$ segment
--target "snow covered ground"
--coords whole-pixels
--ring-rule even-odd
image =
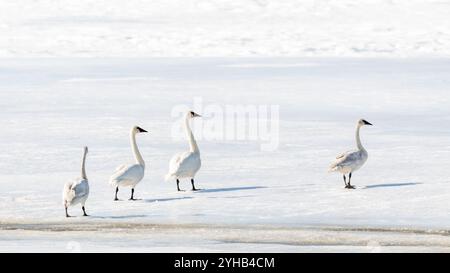
[[[19,1],[0,1],[0,57],[51,57],[55,56],[74,57],[131,57],[242,56],[294,56],[350,56],[403,57],[436,55],[450,55],[450,2],[443,0],[272,0],[129,0],[17,0]]]
[[[444,58],[375,59],[309,58],[100,58],[91,59],[69,58],[2,59],[0,66],[0,151],[0,251],[273,251],[301,252],[306,251],[449,251],[450,159],[450,100],[448,94],[450,83],[450,61]],[[198,139],[204,165],[196,179],[200,192],[176,192],[175,183],[163,181],[171,155],[188,147],[185,139],[172,138],[172,126],[178,119],[170,116],[174,106],[185,105],[202,114],[212,104],[223,105],[279,105],[279,145],[274,151],[262,151],[259,141]],[[116,166],[132,159],[127,133],[132,125],[139,125],[151,133],[139,135],[137,140],[147,164],[147,172],[135,195],[142,200],[113,202],[114,191],[106,182]],[[354,132],[357,119],[362,117],[376,125],[362,129],[362,140],[369,153],[368,163],[354,175],[353,182],[358,188],[353,191],[344,190],[341,175],[327,173],[327,167],[337,154],[354,147]],[[82,218],[79,206],[69,209],[76,218],[66,219],[61,202],[62,184],[78,175],[83,145],[89,145],[87,173],[90,180],[91,194],[86,207],[90,217]],[[120,190],[119,198],[127,200],[130,190]],[[190,189],[189,181],[182,181],[181,188]],[[197,126],[194,133],[200,138],[201,128]],[[193,105],[199,98],[203,104]]]

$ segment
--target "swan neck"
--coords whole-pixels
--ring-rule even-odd
[[[87,153],[86,149],[83,154],[82,160],[81,173],[81,178],[87,180],[86,170],[85,169],[85,165]]]
[[[357,147],[360,151],[361,150],[365,151],[364,147],[362,145],[360,137],[360,130],[361,126],[359,125],[357,126],[356,135],[356,139]]]
[[[190,117],[186,116],[185,123],[185,128],[188,138],[190,147],[190,151],[194,153],[199,153],[199,149],[196,142],[193,134],[189,124],[189,118]]]
[[[145,163],[139,150],[136,141],[136,133],[132,131],[130,135],[131,144],[133,153],[135,157],[136,163],[137,163],[145,167]]]

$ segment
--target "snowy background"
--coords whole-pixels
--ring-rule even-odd
[[[448,208],[450,204],[450,99],[448,95],[450,80],[450,1],[150,1],[41,1],[21,0],[0,2],[0,183],[0,251],[293,251],[450,251]],[[171,155],[187,148],[186,141],[172,139],[171,129],[176,119],[170,116],[174,105],[191,105],[199,96],[205,105],[280,105],[280,142],[277,151],[261,152],[260,143],[252,141],[198,141],[204,164],[196,180],[201,192],[176,192],[175,183],[163,181]],[[147,163],[147,174],[136,190],[137,202],[113,202],[114,191],[107,182],[115,167],[132,159],[128,133],[132,125],[138,125],[150,131],[136,139]],[[338,154],[354,147],[354,130],[358,118],[365,118],[376,126],[362,129],[362,140],[369,153],[369,162],[352,178],[357,190],[344,190],[341,175],[327,173],[328,166]],[[80,207],[71,208],[70,213],[78,217],[66,220],[61,202],[61,192],[65,181],[78,176],[83,145],[88,145],[87,173],[90,180],[91,194],[86,207],[91,217],[82,219]],[[119,191],[120,199],[129,198],[129,189]],[[182,181],[181,188],[190,189],[188,181]]]
[[[450,55],[450,2],[443,0],[230,0],[129,0],[125,1],[117,0],[16,0],[18,1],[0,1],[0,57],[55,56],[76,57],[126,57],[247,56],[389,56],[404,57],[430,55]]]

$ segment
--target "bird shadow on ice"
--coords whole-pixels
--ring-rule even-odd
[[[240,195],[236,196],[225,196],[220,198],[229,199],[238,199],[245,198],[254,197],[257,195]],[[218,198],[216,197],[208,197],[211,198]]]
[[[194,197],[179,197],[175,198],[168,198],[152,199],[145,199],[142,201],[150,203],[157,202],[163,202],[179,200],[191,199]]]
[[[267,188],[268,187],[258,186],[248,186],[246,187],[233,187],[225,188],[207,189],[203,189],[197,192],[198,193],[204,193],[221,192],[237,191],[246,190],[250,190]]]
[[[424,183],[412,182],[409,182],[405,183],[388,183],[380,184],[370,185],[363,188],[365,189],[382,188],[395,187],[412,186],[423,184]]]
[[[127,215],[125,216],[90,216],[90,218],[95,219],[123,219],[140,218],[144,218],[149,216],[147,215]]]

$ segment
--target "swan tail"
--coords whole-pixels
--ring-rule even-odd
[[[112,186],[116,187],[117,185],[118,187],[118,181],[116,179],[112,178],[111,178],[108,183]]]
[[[66,183],[64,186],[62,202],[64,206],[66,206],[70,205],[70,204],[75,197],[75,192],[72,188],[72,183]]]
[[[165,181],[169,181],[174,178],[173,174],[168,173],[168,174],[165,175]]]
[[[329,167],[328,172],[329,173],[339,171],[339,167],[338,165],[334,165],[333,163],[333,165]]]

